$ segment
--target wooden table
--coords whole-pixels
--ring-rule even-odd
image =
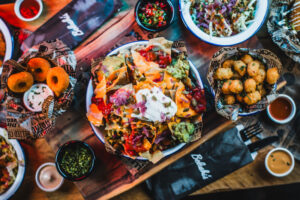
[[[49,161],[53,162],[55,153],[44,139],[39,139],[35,141],[31,141],[21,142],[27,158],[27,169],[25,177],[21,187],[13,198],[14,199],[83,199],[76,187],[70,181],[65,181],[63,187],[57,191],[52,193],[46,193],[40,190],[36,185],[34,179],[35,172],[39,165]],[[192,194],[204,194],[213,192],[234,190],[285,184],[300,182],[300,164],[296,162],[295,168],[291,175],[281,179],[270,176],[264,168],[263,160],[265,155],[269,148],[267,148],[260,151],[257,158],[254,162],[211,184],[197,191]],[[12,25],[32,31],[36,30],[43,23],[57,12],[68,3],[71,1],[69,0],[64,1],[54,0],[44,0],[44,4],[46,5],[46,12],[44,12],[41,18],[34,22],[26,23],[17,19],[13,11],[13,4],[1,5],[0,8],[0,16]],[[152,199],[146,192],[142,185],[139,185],[134,188],[114,198],[115,199]],[[133,5],[135,1],[131,0],[127,1]]]

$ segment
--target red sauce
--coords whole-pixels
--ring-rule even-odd
[[[20,11],[21,15],[25,18],[31,18],[35,17],[38,13],[40,9],[40,7],[39,3],[35,0],[25,0],[21,3],[20,7]]]
[[[279,120],[283,120],[287,118],[288,118],[292,111],[292,106],[290,102],[286,99],[285,98],[281,98],[279,97],[270,104],[270,113],[275,119]]]

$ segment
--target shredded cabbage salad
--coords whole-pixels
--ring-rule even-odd
[[[191,6],[190,11],[193,22],[203,31],[211,36],[220,37],[226,37],[234,35],[244,31],[248,28],[246,27],[253,22],[255,16],[256,0],[191,0]]]

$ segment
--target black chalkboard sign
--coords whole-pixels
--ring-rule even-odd
[[[24,41],[21,47],[23,51],[43,41],[52,40],[59,38],[72,49],[77,46],[89,36],[98,28],[110,18],[113,16],[116,11],[120,8],[122,4],[120,0],[74,0],[66,6],[39,28]]]
[[[153,195],[155,199],[160,200],[179,199],[205,186],[230,173],[253,161],[250,153],[246,145],[243,143],[238,135],[238,130],[235,128],[220,134],[207,141],[192,152],[166,168],[146,181],[147,186]]]

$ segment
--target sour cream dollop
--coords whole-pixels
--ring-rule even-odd
[[[168,96],[164,95],[160,88],[156,87],[154,87],[150,90],[148,89],[144,89],[140,90],[136,93],[136,97],[137,105],[141,105],[141,104],[146,108],[138,111],[140,113],[132,113],[131,116],[135,118],[138,118],[144,120],[156,122],[159,121],[159,122],[163,122],[171,118],[176,114],[177,110],[177,106],[175,102],[170,98]]]
[[[42,106],[44,102],[45,99],[49,96],[53,96],[53,93],[51,89],[45,84],[34,84],[31,88],[24,93],[23,99],[24,103],[28,110],[32,111],[33,112],[41,112],[42,110]]]

